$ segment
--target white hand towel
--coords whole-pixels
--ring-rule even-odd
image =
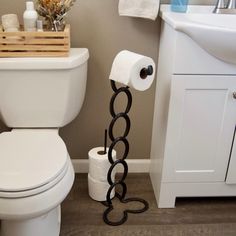
[[[149,19],[154,20],[155,20],[158,14],[160,2],[160,0],[119,0],[119,15],[122,16],[140,17]]]

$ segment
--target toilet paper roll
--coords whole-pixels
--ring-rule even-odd
[[[111,80],[115,80],[113,81],[119,82],[132,88],[140,91],[144,91],[148,89],[152,84],[154,79],[155,73],[155,64],[152,58],[151,58],[138,54],[125,50],[117,54],[117,55],[114,60],[109,78]],[[141,78],[140,73],[143,68],[146,68],[151,65],[153,68],[153,74],[149,76],[148,76],[144,79]]]
[[[88,184],[89,196],[93,199],[97,201],[106,201],[106,198],[107,192],[110,186],[107,182],[104,182],[98,181],[94,179],[88,173]],[[115,194],[115,189],[114,187],[111,193],[111,198],[113,198]]]
[[[98,147],[91,150],[90,150],[88,154],[89,158],[89,173],[92,178],[98,181],[102,181],[103,182],[107,181],[107,173],[111,165],[108,159],[108,152],[109,148],[107,148],[107,152],[106,154],[102,154],[104,153],[104,147]],[[116,159],[116,152],[117,151],[113,150],[112,155],[114,162]],[[114,181],[115,177],[115,174],[116,170],[114,169],[112,173],[112,178]]]
[[[19,31],[20,26],[19,23],[18,16],[15,14],[7,14],[2,16],[2,25],[4,29],[4,31],[8,32],[12,32]]]

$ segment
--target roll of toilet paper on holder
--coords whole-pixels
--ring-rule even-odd
[[[124,50],[119,53],[118,53],[113,62],[111,72],[109,78],[110,79],[128,86],[136,90],[140,91],[144,91],[151,87],[152,84],[154,80],[155,72],[156,69],[155,64],[152,58],[132,52],[125,50]],[[145,68],[148,68],[148,66],[152,66],[153,69],[153,73],[145,78],[141,78],[140,72]]]

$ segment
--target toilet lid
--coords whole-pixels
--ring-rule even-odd
[[[66,147],[56,130],[16,130],[11,132],[5,132],[0,134],[0,191],[5,191],[10,192],[30,190],[36,188],[38,188],[53,181],[64,169],[67,163],[68,155]]]

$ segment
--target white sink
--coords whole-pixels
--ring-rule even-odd
[[[214,6],[196,6],[190,5],[188,9],[187,13],[181,13],[171,12],[169,5],[162,5],[161,10],[161,18],[165,21],[176,30],[182,32],[186,34],[190,37],[200,46],[204,49],[210,54],[226,62],[236,64],[236,15],[230,14],[214,14],[212,13]]]

